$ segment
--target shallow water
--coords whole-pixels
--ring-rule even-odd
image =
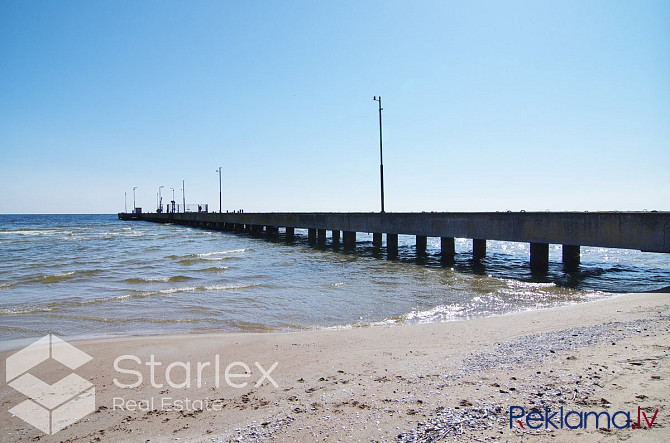
[[[0,215],[0,341],[57,333],[65,336],[228,331],[277,331],[321,327],[345,327],[382,323],[444,321],[545,307],[609,296],[613,292],[636,292],[670,286],[670,255],[601,248],[582,248],[582,265],[578,273],[565,273],[560,262],[560,246],[550,246],[550,273],[540,278],[530,273],[527,244],[489,241],[486,258],[479,263],[471,260],[471,240],[456,239],[456,263],[445,267],[439,260],[439,238],[429,238],[427,256],[418,260],[414,253],[414,237],[400,236],[399,260],[387,261],[383,247],[380,252],[372,247],[372,236],[359,233],[356,253],[334,250],[329,240],[325,248],[310,247],[306,240],[306,231],[296,229],[297,239],[291,246],[280,236],[275,242],[243,234],[215,232],[173,225],[118,221],[115,215]]]

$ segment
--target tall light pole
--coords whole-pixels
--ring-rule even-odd
[[[185,180],[182,180],[182,188],[183,206],[183,210],[184,214],[186,212],[185,201]]]
[[[135,190],[136,192],[137,187],[133,187],[133,211],[131,212],[135,213],[136,207]]]
[[[159,186],[159,212],[163,213],[162,212],[162,196],[161,189],[165,187],[163,186]]]
[[[374,101],[378,101],[379,107],[379,128],[380,150],[380,170],[381,192],[381,213],[385,213],[384,206],[384,186],[383,163],[382,138],[382,105],[381,96],[374,96],[373,99]]]
[[[222,168],[220,167],[218,168],[219,178],[219,189],[220,187],[219,197],[220,209],[219,211],[221,214],[222,210],[222,201],[221,194],[222,196],[221,188],[222,190],[221,183],[221,172]]]
[[[124,213],[127,213],[127,192],[124,192]]]

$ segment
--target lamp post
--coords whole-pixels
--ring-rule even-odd
[[[174,192],[175,194],[175,190],[172,186],[170,189],[172,190],[172,198],[171,205],[172,205],[171,210],[174,214],[175,204],[175,197]]]
[[[165,187],[163,186],[159,186],[159,212],[163,213],[162,212],[162,196],[161,189]]]
[[[135,213],[136,207],[135,190],[136,192],[137,187],[133,187],[133,208],[132,212]]]
[[[185,180],[182,180],[182,188],[183,206],[183,210],[184,214],[186,212],[185,199]]]
[[[219,198],[220,208],[219,213],[223,212],[222,211],[222,201],[221,194],[222,196],[221,188],[222,190],[221,183],[221,172],[222,168],[220,167],[218,168],[219,180]]]
[[[380,150],[380,170],[381,192],[381,213],[385,213],[384,206],[384,187],[383,164],[382,137],[382,107],[381,96],[374,96],[373,99],[374,101],[378,101],[379,107],[379,128]]]
[[[124,213],[127,213],[127,192],[124,192]]]

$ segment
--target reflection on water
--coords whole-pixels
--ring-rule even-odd
[[[344,251],[329,238],[323,246],[308,246],[306,230],[298,230],[291,245],[281,235],[273,240],[238,234],[206,231],[179,226],[119,221],[112,215],[40,216],[0,216],[0,340],[41,335],[50,332],[68,335],[89,335],[229,331],[264,331],[293,330],[316,327],[345,327],[383,323],[444,321],[552,306],[606,296],[612,292],[633,292],[656,289],[670,284],[670,259],[669,255],[600,248],[582,248],[582,266],[571,274],[563,271],[560,246],[550,246],[550,265],[547,274],[533,274],[528,264],[528,244],[488,241],[486,259],[472,261],[471,240],[456,239],[456,258],[447,264],[440,255],[439,238],[429,238],[425,256],[417,257],[412,236],[400,236],[398,256],[389,261],[384,247],[373,247],[371,235],[359,234],[356,252]]]

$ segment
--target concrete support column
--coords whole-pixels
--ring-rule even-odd
[[[455,239],[452,237],[441,237],[441,255],[443,260],[449,260],[453,261],[455,256]]]
[[[386,235],[387,249],[387,253],[389,257],[394,257],[398,255],[398,234],[394,234],[388,233]]]
[[[547,271],[549,264],[549,244],[545,243],[530,243],[530,266],[532,270],[539,271]]]
[[[286,240],[289,241],[293,241],[294,237],[294,228],[292,227],[286,227]]]
[[[261,225],[252,225],[252,233],[255,234],[259,234],[263,232],[263,226]]]
[[[339,244],[340,242],[340,231],[338,230],[333,230],[332,233],[332,238],[333,244]]]
[[[373,238],[372,243],[374,247],[381,247],[382,243],[382,233],[373,233]]]
[[[562,257],[563,263],[565,270],[575,270],[579,267],[580,261],[580,245],[562,245]]]
[[[278,228],[274,226],[267,226],[266,228],[266,232],[267,236],[273,237],[277,235],[278,235]]]
[[[427,236],[417,235],[416,238],[416,251],[417,255],[425,255],[426,253],[427,241]]]
[[[326,229],[318,229],[317,232],[317,240],[318,244],[322,245],[326,243]]]
[[[343,240],[344,248],[353,250],[356,246],[356,232],[347,231],[343,231]]]
[[[486,239],[473,239],[473,259],[478,260],[485,258],[486,254]]]
[[[308,240],[309,244],[314,244],[316,241],[316,229],[310,228],[308,230]]]

